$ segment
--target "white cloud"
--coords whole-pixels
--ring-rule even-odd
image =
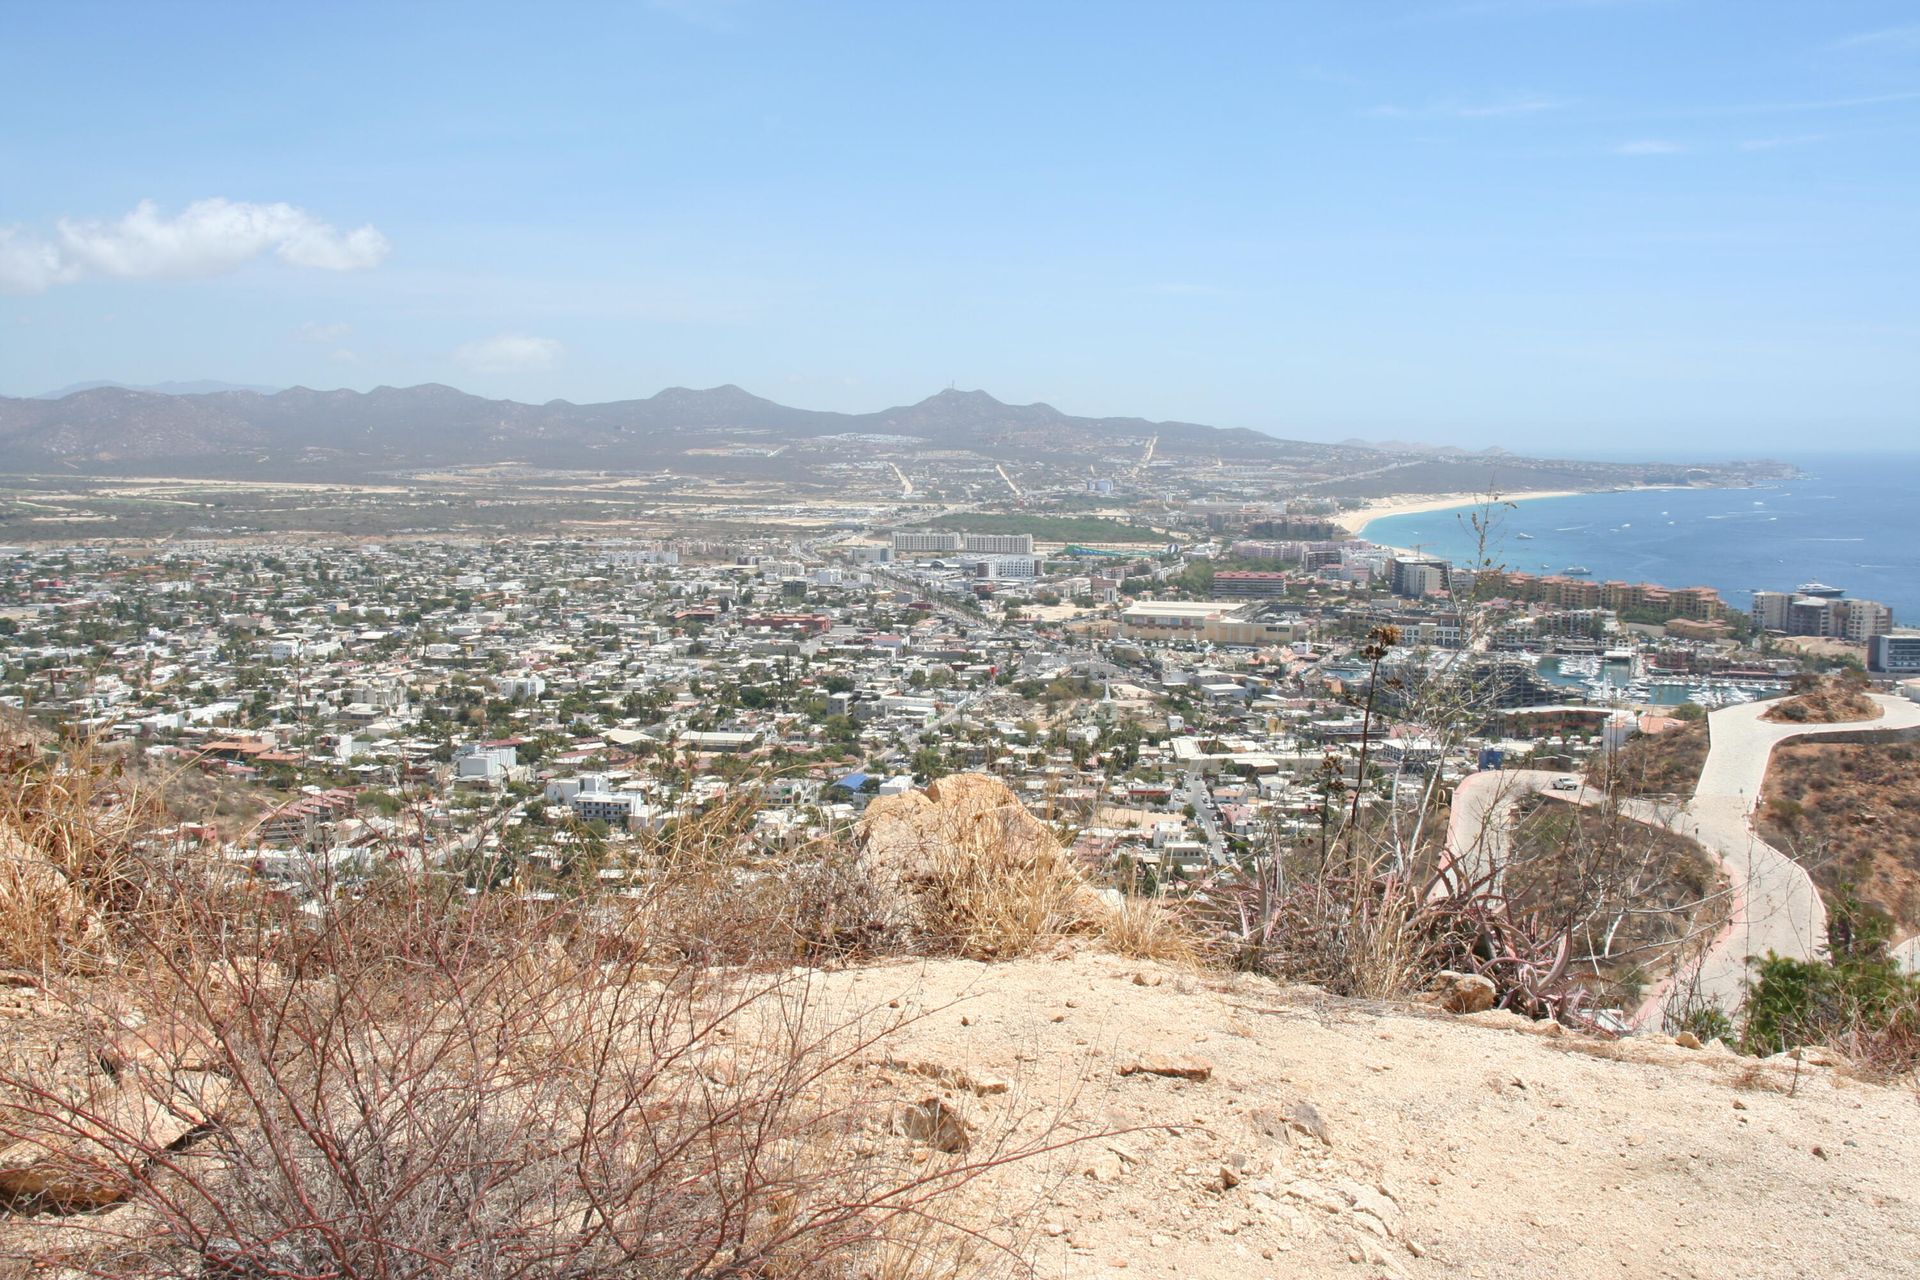
[[[293,336],[300,341],[324,344],[336,344],[344,341],[353,334],[353,326],[348,323],[322,323],[309,321],[301,324],[295,330]]]
[[[1626,142],[1616,145],[1613,149],[1614,153],[1623,156],[1664,156],[1680,154],[1687,150],[1683,144],[1665,140],[1647,139]]]
[[[367,269],[383,261],[391,247],[386,237],[370,225],[343,232],[306,211],[285,203],[266,204],[211,198],[190,203],[175,216],[165,215],[153,201],[142,201],[118,220],[61,219],[49,238],[19,226],[0,228],[0,292],[37,293],[58,285],[95,277],[131,279],[204,277],[226,273],[269,251],[291,266],[336,271]]]
[[[552,339],[509,334],[503,334],[490,339],[465,344],[454,351],[454,360],[469,371],[489,373],[546,371],[553,368],[563,351],[562,343]]]

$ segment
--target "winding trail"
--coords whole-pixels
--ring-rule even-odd
[[[1773,746],[1790,738],[1920,730],[1920,703],[1878,694],[1870,696],[1883,711],[1879,719],[1819,725],[1772,723],[1761,718],[1777,702],[1755,702],[1722,709],[1709,715],[1710,751],[1692,797],[1683,805],[1632,799],[1621,800],[1621,812],[1632,819],[1661,826],[1700,845],[1719,862],[1730,881],[1733,897],[1728,925],[1691,969],[1656,984],[1633,1018],[1640,1027],[1660,1027],[1671,1001],[1687,991],[1730,1011],[1741,1003],[1748,981],[1748,958],[1773,954],[1802,959],[1814,957],[1826,942],[1826,911],[1810,874],[1789,856],[1759,838],[1750,818],[1760,799]],[[1470,875],[1505,861],[1508,813],[1513,802],[1573,775],[1540,771],[1489,771],[1468,776],[1456,791],[1448,844],[1450,857]],[[1600,795],[1585,787],[1566,796],[1581,803],[1595,803]],[[1898,950],[1913,951],[1920,940],[1910,940]]]

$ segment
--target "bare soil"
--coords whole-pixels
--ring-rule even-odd
[[[1893,1172],[1920,1160],[1920,1120],[1912,1093],[1863,1083],[1830,1069],[1741,1058],[1721,1049],[1687,1050],[1655,1037],[1625,1043],[1590,1040],[1501,1011],[1459,1017],[1346,1002],[1249,976],[1209,978],[1085,951],[1048,962],[904,964],[826,976],[824,989],[874,1003],[893,998],[926,1013],[886,1048],[890,1057],[1014,1082],[1008,1093],[979,1098],[960,1087],[943,1091],[981,1134],[1061,1122],[1064,1133],[1111,1132],[1065,1150],[1048,1166],[1011,1166],[971,1188],[977,1224],[1028,1233],[1043,1276],[1122,1277],[1643,1277],[1912,1275],[1920,1196]],[[1151,1055],[1197,1058],[1211,1070],[1201,1082],[1123,1069]]]

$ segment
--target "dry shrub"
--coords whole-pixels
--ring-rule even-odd
[[[978,959],[1005,958],[1029,953],[1059,938],[1096,929],[1106,912],[1083,873],[1050,830],[1034,816],[998,780],[978,775],[958,775],[938,780],[924,791],[876,800],[869,807],[858,834],[859,852],[867,873],[899,894],[911,913],[913,933],[927,946]]]
[[[45,755],[33,741],[17,738],[0,745],[0,964],[34,971],[97,970],[113,962],[109,917],[137,913],[152,905],[135,846],[161,811],[153,799],[132,783],[89,742],[80,742],[58,757]]]
[[[1821,684],[1777,702],[1763,714],[1763,719],[1771,722],[1821,724],[1866,721],[1881,718],[1883,710],[1859,687],[1843,678]]]
[[[1401,875],[1328,871],[1292,879],[1265,867],[1254,872],[1223,876],[1202,890],[1199,900],[1235,966],[1323,988],[1336,994],[1368,999],[1393,999],[1407,994],[1449,963],[1440,946],[1444,934],[1421,886]]]
[[[947,1155],[890,1136],[857,1067],[903,1015],[825,1007],[806,978],[648,965],[572,909],[537,915],[500,895],[474,898],[413,878],[315,917],[295,911],[266,919],[236,947],[209,925],[191,952],[169,948],[119,999],[136,1001],[146,1019],[129,1033],[96,987],[102,1062],[114,1067],[119,1083],[83,1094],[22,1073],[1,1078],[0,1145],[22,1140],[62,1154],[68,1179],[124,1186],[130,1209],[78,1221],[82,1225],[67,1264],[91,1275],[548,1278],[830,1275],[976,1273],[995,1261],[993,1250],[942,1218],[941,1203],[983,1171],[1047,1147],[1017,1149],[982,1134]]]
[[[1128,894],[1101,919],[1100,940],[1106,948],[1123,957],[1156,961],[1182,967],[1197,968],[1207,962],[1208,950],[1191,908],[1179,901]]]

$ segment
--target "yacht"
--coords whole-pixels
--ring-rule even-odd
[[[1521,540],[1533,540],[1535,536],[1529,533],[1521,532],[1515,535],[1516,539]]]
[[[1585,566],[1576,565],[1567,567],[1562,571],[1565,575],[1572,576],[1588,576],[1592,573],[1591,569]]]

